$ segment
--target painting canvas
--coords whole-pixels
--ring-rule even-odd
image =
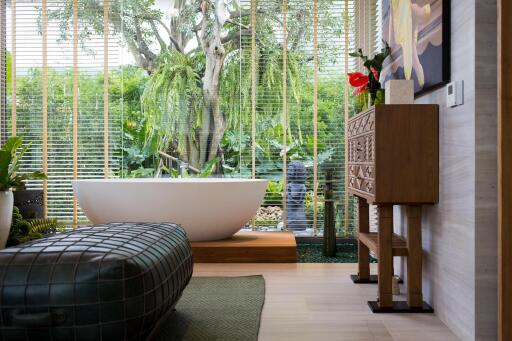
[[[389,79],[414,79],[415,95],[417,96],[441,86],[449,82],[450,74],[450,9],[449,0],[383,0],[383,39],[388,42],[391,48],[391,55],[385,63],[382,74],[384,82]]]

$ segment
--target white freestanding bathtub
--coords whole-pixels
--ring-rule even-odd
[[[250,179],[216,178],[199,178],[163,179],[109,179],[77,180],[72,183],[80,206],[90,221],[95,224],[115,222],[169,222],[181,224],[186,231],[191,241],[204,241],[224,239],[230,237],[238,231],[254,216],[264,197],[268,180]]]

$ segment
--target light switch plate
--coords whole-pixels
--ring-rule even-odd
[[[455,81],[448,84],[447,83],[446,90],[446,97],[447,107],[454,107],[462,105],[464,102],[464,85],[463,81]]]

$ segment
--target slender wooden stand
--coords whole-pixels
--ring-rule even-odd
[[[406,210],[407,218],[407,247],[408,251],[407,262],[407,277],[408,281],[407,302],[410,307],[421,307],[423,302],[422,289],[422,249],[421,226],[421,206],[407,206]]]
[[[407,240],[393,233],[393,204],[378,205],[379,232],[369,233],[369,206],[365,198],[358,197],[359,214],[358,257],[358,274],[350,276],[355,283],[378,283],[378,301],[368,301],[371,310],[375,313],[433,313],[433,308],[423,301],[422,290],[422,252],[421,229],[421,205],[410,205],[406,206],[408,236]],[[392,289],[393,263],[393,256],[407,257],[407,301],[393,301]],[[376,280],[375,276],[370,275],[369,261],[370,251],[378,258],[378,275]]]
[[[347,191],[358,198],[359,216],[358,255],[359,259],[358,274],[350,276],[355,283],[378,283],[378,300],[368,302],[373,312],[433,312],[432,308],[422,301],[422,253],[421,230],[421,206],[435,204],[439,201],[439,107],[435,105],[403,105],[376,105],[350,118],[347,124],[346,139],[347,149]],[[393,257],[407,257],[407,301],[394,302],[392,293]],[[406,205],[408,240],[393,233],[393,205]],[[369,204],[378,206],[379,232],[369,232]],[[370,251],[378,260],[378,276],[371,276],[369,267]]]
[[[370,279],[370,268],[369,264],[370,258],[370,250],[365,244],[358,240],[358,274],[359,280],[368,282]],[[369,206],[365,199],[359,198],[358,202],[359,210],[359,233],[369,233]]]
[[[391,307],[393,304],[392,283],[393,269],[392,241],[393,233],[393,210],[392,206],[388,206],[378,205],[378,211],[379,231],[377,235],[378,239],[378,301],[380,307]]]

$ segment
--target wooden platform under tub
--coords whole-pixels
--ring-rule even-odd
[[[292,232],[269,232],[243,231],[237,233],[231,238],[219,241],[193,242],[192,246],[194,262],[199,263],[295,263],[297,260],[297,246],[295,238]]]

